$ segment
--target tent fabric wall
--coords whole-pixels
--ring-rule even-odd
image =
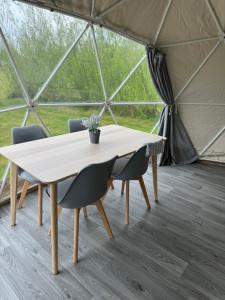
[[[103,26],[146,45],[149,44],[160,49],[166,56],[168,69],[178,109],[182,120],[193,143],[201,158],[225,162],[225,90],[224,86],[225,78],[225,1],[221,0],[133,0],[70,0],[66,1],[60,0],[24,0],[24,2],[55,10],[72,15]]]

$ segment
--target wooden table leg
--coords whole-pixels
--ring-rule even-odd
[[[52,272],[53,274],[57,274],[58,272],[58,229],[57,210],[57,183],[51,183],[50,186],[50,194],[51,218],[51,232],[52,256]]]
[[[157,155],[153,155],[151,156],[152,164],[152,172],[153,184],[154,194],[154,198],[157,203],[158,199],[158,192],[157,177]]]
[[[18,173],[18,169],[17,165],[12,162],[10,162],[10,222],[11,226],[15,226],[16,224],[16,214],[17,196],[17,191],[18,177],[17,179]]]
[[[126,190],[126,200],[125,215],[125,224],[128,225],[129,225],[129,191],[130,193],[129,183],[130,183],[128,179],[126,182],[125,180]]]
[[[40,226],[44,223],[42,221],[43,211],[43,188],[41,184],[39,182],[38,187],[38,223]]]

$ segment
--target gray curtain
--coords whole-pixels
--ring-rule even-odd
[[[165,103],[166,105],[163,110],[160,117],[159,129],[158,134],[166,137],[167,139],[165,146],[164,153],[160,157],[159,161],[159,165],[180,164],[186,164],[191,163],[197,160],[198,158],[197,152],[196,152],[185,128],[180,117],[175,104],[174,99],[171,82],[169,76],[166,63],[165,55],[163,54],[157,49],[151,47],[147,47],[147,54],[149,67],[153,82],[161,98]]]

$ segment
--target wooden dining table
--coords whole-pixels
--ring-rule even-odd
[[[51,226],[51,243],[52,265],[52,274],[58,274],[58,232],[57,209],[57,183],[67,178],[76,174],[89,164],[102,162],[108,160],[117,155],[120,157],[130,154],[145,144],[150,143],[158,142],[164,139],[163,137],[156,135],[116,125],[101,126],[100,144],[91,144],[89,140],[89,135],[88,130],[51,137],[45,139],[37,140],[19,144],[12,145],[0,148],[0,153],[10,161],[10,223],[12,226],[16,225],[17,184],[18,182],[18,167],[24,169],[43,183],[48,184],[50,188],[50,204]],[[157,158],[155,154],[152,158],[153,185],[155,200],[158,200],[157,185]]]

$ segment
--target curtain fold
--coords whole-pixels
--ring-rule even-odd
[[[147,53],[148,63],[152,79],[158,93],[163,101],[166,105],[161,113],[159,125],[159,129],[158,133],[163,136],[167,138],[164,151],[160,156],[159,161],[159,165],[180,164],[186,164],[191,163],[197,160],[198,156],[196,150],[195,150],[188,134],[179,115],[176,105],[174,101],[174,97],[172,87],[167,68],[165,55],[161,53],[158,49],[147,46]]]

